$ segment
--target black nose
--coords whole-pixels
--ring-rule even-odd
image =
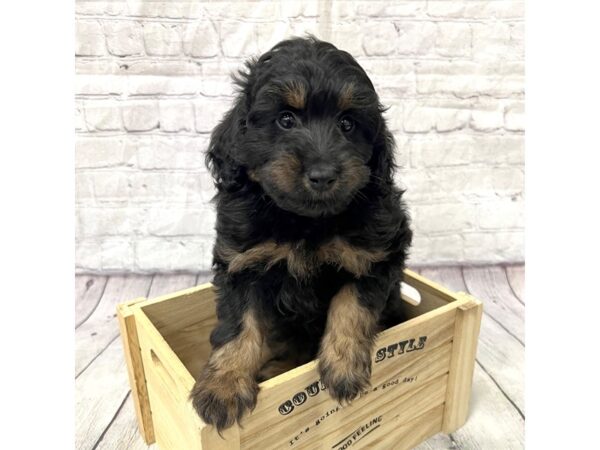
[[[322,192],[328,190],[333,187],[337,178],[337,172],[335,168],[331,166],[327,165],[317,165],[308,170],[307,175],[308,180],[311,187],[315,190]]]

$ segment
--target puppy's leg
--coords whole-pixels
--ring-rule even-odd
[[[256,377],[260,368],[270,356],[270,352],[265,347],[265,327],[251,306],[242,315],[241,322],[237,328],[238,332],[225,343],[214,347],[208,361],[194,387],[191,394],[192,402],[196,410],[205,423],[215,425],[219,431],[233,425],[235,421],[239,421],[245,412],[255,407],[258,391]]]
[[[341,403],[348,403],[369,387],[371,371],[371,355],[375,337],[378,330],[378,321],[379,317],[378,308],[360,299],[359,281],[344,285],[332,299],[328,312],[326,329],[322,339],[319,354],[319,370],[322,382],[327,386],[332,397]]]

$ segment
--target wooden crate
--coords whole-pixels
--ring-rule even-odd
[[[253,412],[244,418],[241,425],[225,430],[221,438],[211,426],[206,426],[196,414],[187,398],[210,352],[209,335],[216,322],[213,287],[210,283],[154,299],[139,299],[119,305],[118,312],[134,401],[141,433],[148,444],[157,442],[162,450],[225,449],[346,449],[350,448],[409,449],[438,432],[450,433],[464,424],[467,418],[475,356],[482,311],[482,303],[465,293],[453,293],[407,269],[404,281],[419,291],[422,300],[419,306],[405,305],[409,320],[379,334],[374,352],[371,389],[348,406],[342,407],[332,400],[319,380],[316,362],[311,362],[261,383],[257,406]]]

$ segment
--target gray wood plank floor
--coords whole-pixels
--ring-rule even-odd
[[[453,290],[468,292],[485,303],[474,377],[470,415],[466,425],[451,435],[439,434],[418,446],[418,450],[447,449],[480,449],[487,450],[524,449],[524,304],[524,265],[462,267],[437,267],[418,269],[421,274]],[[76,415],[75,441],[77,449],[146,449],[159,450],[156,445],[148,447],[139,436],[115,314],[115,304],[138,297],[154,297],[197,285],[210,279],[207,273],[193,274],[118,275],[104,276],[82,275],[76,276],[75,329],[76,346],[75,363]]]

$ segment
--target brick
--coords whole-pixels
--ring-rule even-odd
[[[75,93],[79,95],[119,95],[125,92],[126,88],[126,81],[125,77],[117,75],[77,75],[75,78]]]
[[[494,263],[520,262],[524,261],[524,249],[523,245],[524,239],[524,234],[522,231],[508,232],[464,233],[464,259],[475,264]]]
[[[382,23],[376,22],[368,24],[364,27],[363,46],[366,54],[370,56],[384,56],[392,54],[395,49],[395,44],[397,36],[397,31],[393,24],[389,22],[384,22]]]
[[[443,236],[427,236],[418,232],[414,235],[408,259],[410,265],[430,265],[454,263],[463,261],[464,244],[462,237],[458,234],[454,234]]]
[[[417,168],[429,168],[476,164],[494,165],[505,164],[524,164],[524,141],[523,136],[497,135],[475,136],[471,135],[418,136],[411,137],[404,145],[405,151],[410,153],[411,166]]]
[[[396,175],[397,179],[407,190],[406,196],[409,202],[428,202],[444,200],[455,201],[462,201],[466,200],[473,201],[483,198],[495,197],[499,195],[516,195],[522,193],[524,184],[524,177],[522,168],[512,167],[481,167],[477,168],[457,167],[445,167],[443,168],[434,168],[423,170],[406,170]]]
[[[471,113],[470,125],[474,130],[486,132],[496,130],[503,127],[504,123],[504,107],[500,102],[496,101],[480,103],[475,105]]]
[[[134,56],[143,54],[142,29],[139,23],[131,21],[122,21],[106,21],[103,23],[107,46],[110,53],[116,56]]]
[[[524,67],[523,62],[506,62],[498,61],[480,64],[469,62],[429,62],[421,61],[416,67],[416,85],[417,93],[425,95],[432,94],[450,94],[465,98],[483,95],[487,95],[501,98],[524,93]]]
[[[261,24],[256,28],[257,50],[261,54],[269,50],[283,39],[290,37],[291,26],[288,22],[279,21]]]
[[[151,237],[141,239],[135,243],[135,267],[140,270],[152,272],[160,270],[163,271],[184,270],[197,272],[203,270],[209,270],[211,266],[212,256],[212,242],[206,239],[180,238],[174,238],[168,239]]]
[[[477,222],[477,209],[476,205],[465,202],[453,203],[422,205],[417,205],[411,208],[414,226],[422,233],[445,233],[458,231],[463,232],[474,228]]]
[[[167,24],[152,22],[148,22],[143,25],[143,35],[146,54],[152,56],[175,56],[180,54],[182,50],[182,41],[181,30],[179,26],[171,23]]]
[[[82,131],[87,130],[84,111],[84,107],[82,102],[77,102],[76,100],[75,109],[75,131]]]
[[[137,157],[137,166],[144,170],[161,169],[176,169],[201,170],[205,168],[204,158],[208,145],[209,136],[201,136],[193,138],[187,137],[163,137],[154,136],[141,138],[129,144],[136,149],[134,150]]]
[[[75,145],[75,168],[100,168],[124,166],[133,166],[133,153],[125,147],[125,142],[123,138],[106,137],[99,138],[89,137],[77,137]]]
[[[280,2],[262,1],[249,1],[245,2],[233,1],[217,2],[203,2],[203,6],[207,17],[216,18],[246,19],[266,21],[280,16]]]
[[[200,88],[200,92],[205,96],[228,97],[233,97],[236,93],[233,82],[230,76],[206,76],[201,79]]]
[[[426,55],[432,52],[437,38],[437,27],[435,23],[431,22],[399,22],[395,25],[398,30],[398,37],[396,43],[397,52],[402,55],[413,55],[417,56]]]
[[[92,239],[88,240],[83,240],[77,239],[75,247],[75,257],[76,271],[80,272],[87,271],[101,270],[101,252],[100,243]]]
[[[75,4],[75,11],[77,15],[106,15],[115,16],[126,12],[125,3],[126,2],[116,1],[79,0],[74,2]]]
[[[159,127],[159,113],[156,101],[128,102],[122,106],[123,123],[127,131],[148,131]]]
[[[473,24],[473,58],[476,60],[487,61],[518,60],[522,60],[522,53],[511,41],[511,28],[509,24],[501,22],[492,22],[494,23]]]
[[[141,95],[145,96],[172,95],[182,95],[191,96],[199,94],[200,81],[197,77],[187,76],[144,75],[128,76],[126,90],[129,95],[134,96]]]
[[[524,18],[524,1],[520,0],[513,1],[503,0],[487,0],[483,1],[469,0],[454,0],[450,1],[446,0],[432,0],[427,3],[427,14],[432,17],[440,17],[462,19],[488,19],[495,18],[499,19]]]
[[[87,129],[91,131],[114,131],[122,129],[121,115],[118,102],[110,100],[95,100],[85,102],[85,118]]]
[[[318,22],[317,19],[308,19],[306,20],[295,20],[290,23],[290,31],[289,29],[290,36],[304,36],[308,34],[311,34],[318,37],[324,35],[322,30],[330,25]],[[328,40],[333,43],[333,38]],[[295,3],[293,2],[285,2],[288,3]]]
[[[362,15],[370,17],[381,17],[385,18],[392,17],[415,17],[425,10],[426,1],[413,0],[411,1],[397,1],[393,2],[385,1],[379,1],[357,2],[356,8],[356,12],[359,16]]]
[[[223,54],[228,57],[242,57],[255,56],[259,53],[256,37],[255,27],[258,25],[252,23],[223,21],[221,27],[220,37]]]
[[[140,214],[137,208],[128,207],[84,207],[78,208],[76,215],[78,224],[78,236],[85,238],[103,236],[130,235],[135,234],[140,227]]]
[[[525,120],[524,103],[519,102],[508,106],[506,109],[504,117],[505,123],[505,129],[512,131],[525,131]]]
[[[195,19],[203,16],[204,12],[201,3],[186,1],[163,2],[157,1],[137,1],[137,2],[127,2],[127,14],[131,16],[147,18],[190,19]]]
[[[444,132],[456,130],[463,128],[467,125],[470,117],[470,112],[467,105],[447,103],[428,103],[424,104],[417,102],[405,105],[403,127],[404,131],[411,133],[425,133],[434,130],[440,132]]]
[[[103,238],[100,244],[101,264],[101,269],[104,271],[122,271],[124,267],[132,268],[134,265],[134,246],[130,239],[126,237],[114,238]]]
[[[151,235],[172,237],[173,236],[204,236],[213,237],[215,232],[216,211],[208,205],[203,208],[199,207],[177,208],[152,207],[149,212],[147,220],[148,231]]]
[[[203,58],[216,56],[219,52],[219,37],[214,24],[208,21],[202,21],[189,24],[184,28],[184,53],[189,56]]]
[[[195,119],[195,127],[197,132],[211,132],[216,125],[222,120],[225,114],[233,105],[231,101],[222,100],[207,98],[194,101]]]
[[[468,57],[471,55],[472,41],[472,34],[470,25],[466,23],[449,23],[439,22],[437,25],[437,33],[435,43],[436,52],[440,55],[446,57]]]
[[[190,131],[194,131],[194,111],[191,102],[185,100],[183,101],[161,101],[159,105],[160,115],[160,126],[161,130],[169,132]]]
[[[330,42],[337,47],[346,51],[355,57],[362,55],[364,55],[364,50],[362,44],[364,38],[359,26],[358,28],[355,22],[334,22],[331,26],[331,37]]]
[[[478,223],[480,228],[484,230],[505,230],[517,228],[524,229],[524,203],[521,195],[515,195],[496,200],[490,200],[483,203],[478,207]]]
[[[76,20],[75,52],[76,56],[102,56],[106,54],[106,48],[105,39],[101,24],[98,21]]]
[[[93,182],[92,178],[85,173],[79,172],[81,171],[76,171],[75,176],[75,195],[76,203],[81,204],[88,204],[92,203],[95,199]]]
[[[87,194],[88,189],[91,192],[92,197],[96,203],[109,202],[126,202],[131,187],[130,180],[133,176],[132,172],[124,170],[118,170],[113,169],[104,171],[94,170],[78,171],[76,178],[80,177],[87,187],[83,192]]]
[[[301,2],[295,1],[288,1],[280,3],[281,11],[281,17],[288,18],[308,17],[310,18],[319,16],[319,1],[315,0],[306,0]],[[335,3],[330,6],[335,7]]]

